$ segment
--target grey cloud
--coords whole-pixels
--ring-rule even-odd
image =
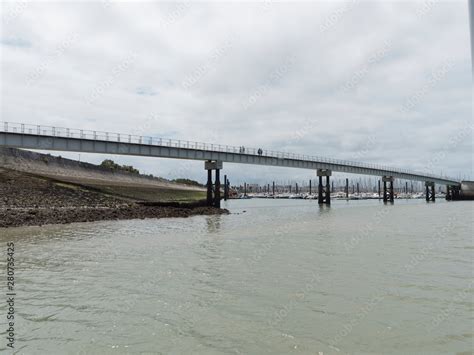
[[[443,142],[472,118],[471,75],[467,5],[462,2],[387,2],[365,1],[298,3],[144,3],[106,1],[100,2],[52,3],[40,2],[10,9],[8,23],[3,24],[4,38],[20,38],[35,45],[26,51],[2,44],[2,82],[8,91],[2,90],[2,120],[37,123],[123,132],[173,132],[176,138],[241,146],[257,147],[422,169],[430,157],[442,150],[446,152],[438,167],[446,174],[472,175],[472,131],[455,146],[444,147]],[[228,164],[233,182],[258,176],[255,180],[298,178],[315,174],[284,169],[239,168]],[[179,162],[164,160],[151,163],[150,159],[116,157],[138,166],[143,170],[165,176],[173,172],[181,172]],[[452,66],[432,84],[433,73],[445,63],[446,58],[452,58]],[[201,164],[190,162],[193,177],[205,180]],[[65,49],[66,34],[78,36]],[[36,72],[34,85],[25,86],[32,74]]]

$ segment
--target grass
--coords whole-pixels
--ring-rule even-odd
[[[53,184],[59,187],[75,190],[87,190],[104,194],[109,196],[131,201],[162,202],[194,202],[206,199],[206,191],[200,191],[166,187],[167,186],[133,185],[127,184],[121,185],[117,182],[111,182],[110,186],[102,183],[96,183],[85,180],[77,179],[70,182],[68,178],[60,177],[51,177],[38,174],[23,172],[16,172],[26,177],[37,178]],[[3,169],[0,169],[0,183],[5,183],[11,180],[6,173],[2,174]],[[11,169],[4,169],[4,172],[9,172]]]
[[[182,190],[163,187],[141,187],[119,186],[91,186],[97,191],[101,191],[107,194],[119,197],[129,198],[129,199],[152,202],[189,202],[201,200],[206,198],[206,192],[204,191]]]

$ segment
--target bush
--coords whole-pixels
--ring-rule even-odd
[[[115,172],[118,171],[122,171],[134,174],[139,174],[139,170],[131,166],[124,165],[122,166],[109,159],[105,159],[100,165],[102,167],[111,170]]]
[[[172,180],[173,182],[187,185],[196,186],[203,186],[203,185],[196,181],[184,178],[180,178]]]

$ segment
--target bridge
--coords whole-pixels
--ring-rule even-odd
[[[319,179],[318,192],[318,203],[323,204],[330,204],[330,177],[333,172],[378,176],[382,177],[383,185],[383,202],[394,202],[393,182],[395,178],[400,179],[425,182],[426,188],[426,201],[435,201],[435,184],[447,185],[447,199],[451,199],[459,194],[460,182],[451,178],[408,170],[372,164],[261,149],[179,140],[106,132],[19,123],[0,122],[0,146],[27,149],[125,155],[204,161],[208,176],[207,183],[207,200],[209,205],[220,206],[220,171],[223,167],[223,163],[250,164],[315,170]],[[224,195],[228,190],[228,182],[225,178],[224,189]],[[215,181],[212,183],[212,174],[215,170]],[[348,193],[348,185],[345,192]]]

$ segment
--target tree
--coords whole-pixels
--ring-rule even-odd
[[[128,172],[134,174],[139,174],[139,170],[130,165],[129,166],[125,165],[122,166],[109,159],[105,159],[100,165],[100,166],[113,171],[121,171]]]

